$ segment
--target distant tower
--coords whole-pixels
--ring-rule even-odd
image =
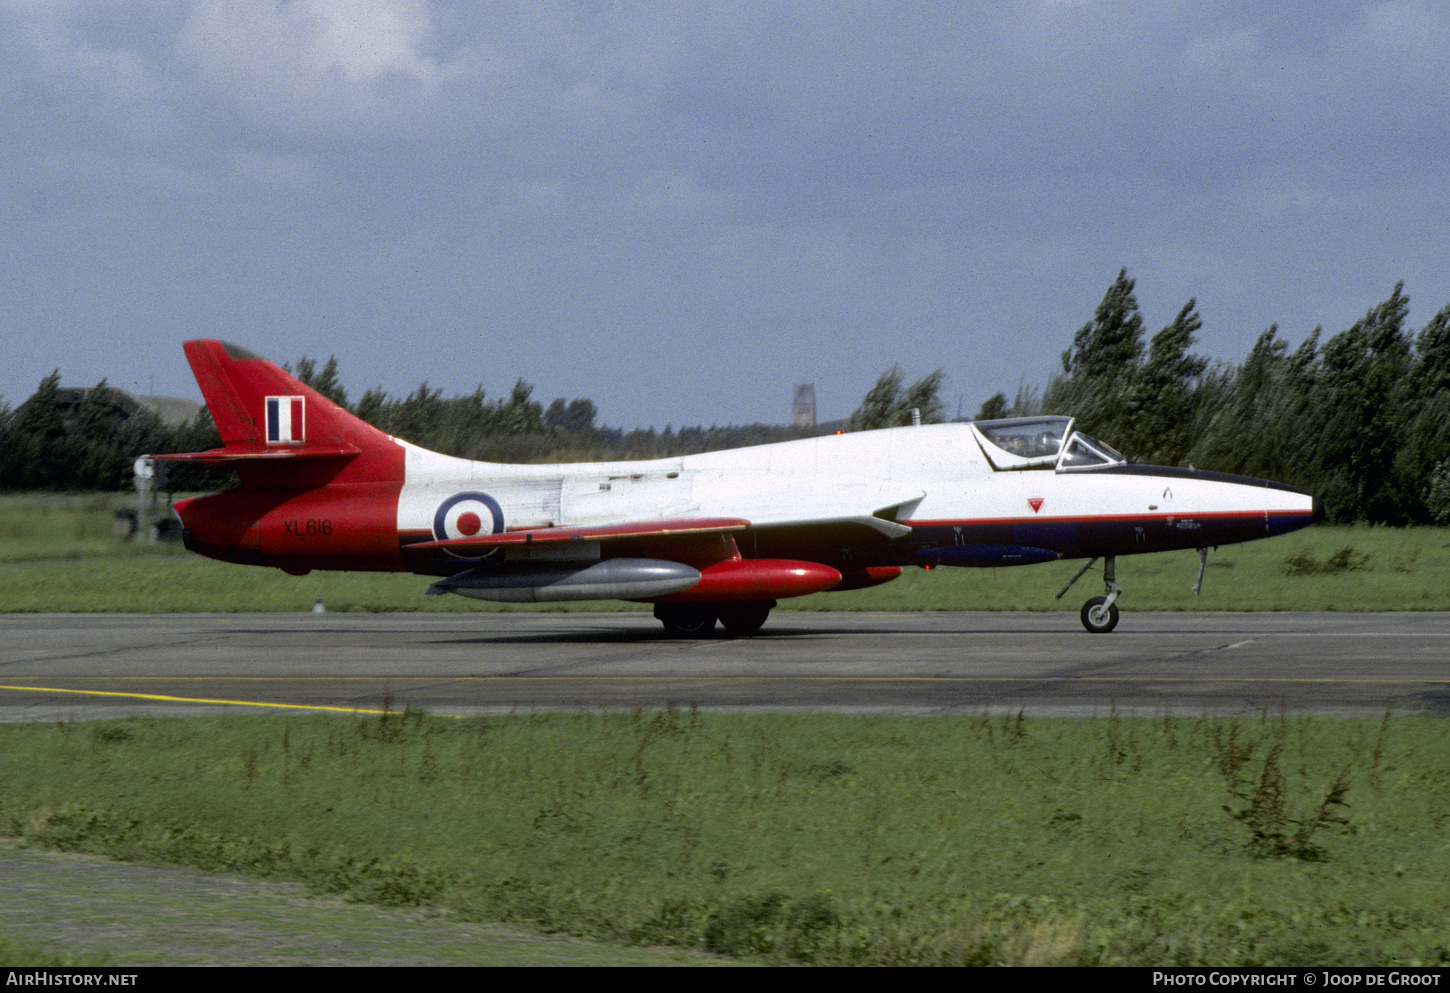
[[[816,425],[816,410],[814,388],[813,384],[796,385],[793,407],[793,425],[803,427],[812,427]]]

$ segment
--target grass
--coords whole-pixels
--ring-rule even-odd
[[[737,965],[741,962],[681,949],[642,948],[547,934],[514,925],[464,921],[434,908],[384,907],[320,896],[295,883],[119,863],[97,857],[49,850],[0,838],[0,866],[7,884],[0,902],[0,963],[9,966],[262,966],[295,965],[606,966],[694,966]]]
[[[464,917],[508,921],[626,944],[678,946],[748,959],[823,964],[1450,965],[1450,771],[1443,761],[1450,739],[1445,723],[1409,718],[1377,722],[1267,714],[1249,721],[1190,718],[861,717],[717,714],[673,709],[599,714],[542,713],[455,721],[413,713],[374,718],[141,718],[109,723],[0,726],[0,830],[34,845],[290,879],[371,904],[444,907]]]
[[[0,612],[281,612],[309,610],[319,598],[332,611],[380,611],[467,612],[499,610],[619,610],[620,601],[546,605],[490,604],[454,596],[424,598],[429,579],[405,574],[316,572],[297,578],[274,570],[219,563],[188,554],[174,544],[150,545],[118,541],[113,535],[113,511],[134,505],[130,497],[105,495],[0,497]],[[1116,575],[1126,591],[1120,603],[1125,610],[1450,610],[1450,529],[1367,527],[1315,527],[1285,537],[1211,550],[1202,596],[1189,592],[1199,564],[1195,551],[1120,558]],[[891,611],[914,610],[1078,610],[1083,600],[1102,591],[1099,565],[1059,601],[1053,596],[1083,564],[1064,562],[1019,568],[906,570],[899,580],[871,590],[820,594],[782,602],[780,609]],[[624,605],[626,609],[649,609],[647,605]]]
[[[81,956],[65,953],[57,953],[41,946],[12,936],[0,935],[0,963],[4,963],[8,968],[41,967],[53,968],[70,967],[101,967],[111,964],[108,956]]]
[[[163,550],[159,547],[118,540],[116,532],[116,510],[135,510],[135,500],[112,494],[0,494],[0,563],[13,563],[58,560],[130,558],[137,555],[154,556]]]

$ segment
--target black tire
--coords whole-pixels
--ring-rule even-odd
[[[758,632],[765,622],[771,610],[775,605],[775,601],[748,601],[744,602],[720,604],[718,610],[719,620],[729,634],[734,637],[749,637]]]
[[[1081,621],[1086,630],[1092,633],[1110,633],[1116,626],[1119,619],[1119,611],[1115,604],[1107,607],[1106,612],[1102,609],[1107,599],[1100,596],[1089,599],[1084,605],[1080,614]]]
[[[712,635],[717,620],[714,604],[690,604],[656,604],[654,611],[655,617],[662,622],[667,633],[674,637],[693,638],[706,638]]]

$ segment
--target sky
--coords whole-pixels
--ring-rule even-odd
[[[993,393],[1044,384],[1121,269],[1131,275],[1151,335],[1194,297],[1204,324],[1196,352],[1236,364],[1271,323],[1294,345],[1317,327],[1341,332],[1404,281],[1413,332],[1450,301],[1450,4],[1417,0],[1299,4],[1154,0],[588,2],[428,0],[0,0],[0,397],[14,407],[57,367],[65,385],[111,384],[139,393],[200,398],[180,347],[187,338],[222,337],[280,362],[334,356],[352,398],[377,385],[396,397],[429,386],[501,397],[522,377],[539,399],[590,397],[602,424],[624,428],[788,422],[795,383],[814,383],[820,419],[847,417],[881,373],[897,363],[909,381],[943,368],[948,409],[970,415]]]

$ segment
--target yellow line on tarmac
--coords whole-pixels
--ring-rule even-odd
[[[758,681],[763,682],[882,683],[1019,683],[1023,682],[1132,683],[1203,683],[1382,684],[1386,683],[1439,684],[1450,682],[1450,675],[1425,677],[1404,676],[1333,677],[1204,675],[1184,676],[1124,675],[1120,676],[1055,674],[1008,676],[956,675],[909,676],[905,675],[868,676],[781,674],[692,674],[677,673],[656,675],[621,675],[605,674],[533,675],[340,676],[122,676],[110,675],[65,677],[79,681],[142,682],[263,682],[267,683],[326,682],[374,682],[401,679],[413,686],[459,683],[516,682],[741,682]],[[319,709],[350,710],[322,706],[275,704],[249,701],[193,700],[187,698],[49,688],[53,692],[94,693],[98,695],[136,696],[148,699]],[[0,689],[26,690],[43,688],[0,685]],[[10,678],[54,678],[19,676]]]
[[[257,701],[197,698],[113,691],[98,691],[50,687],[26,687],[10,685],[0,685],[0,689],[22,692],[45,692],[134,699],[153,701],[216,705],[260,707],[265,708],[337,712],[360,714],[381,714],[398,713],[393,711],[320,705],[303,705]]]

